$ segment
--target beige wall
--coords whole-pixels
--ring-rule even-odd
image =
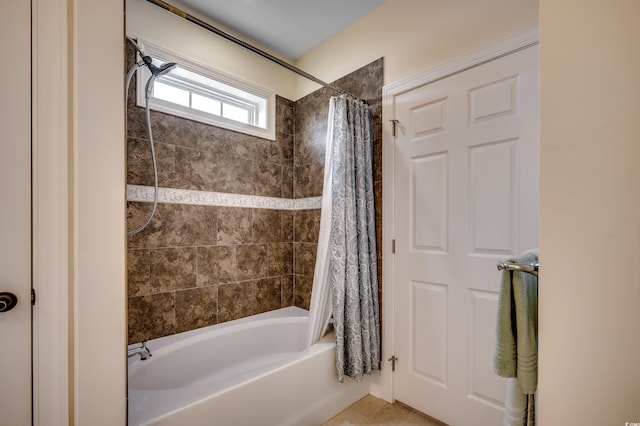
[[[385,57],[385,84],[389,84],[416,74],[447,61],[486,46],[537,25],[538,15],[536,0],[457,0],[453,1],[431,0],[386,0],[384,3],[333,37],[301,57],[296,62],[296,66],[326,81],[332,81],[380,57]],[[298,98],[312,90],[314,86],[305,80],[299,80]]]
[[[72,249],[73,337],[71,342],[73,373],[72,416],[76,425],[109,426],[126,423],[126,380],[125,359],[126,335],[125,312],[125,215],[124,207],[125,183],[124,105],[123,1],[108,2],[97,0],[74,0],[71,4],[71,86],[72,109],[70,113],[72,165],[71,175],[73,224],[72,229]]]
[[[540,247],[542,266],[540,292],[540,384],[539,388],[540,424],[623,425],[627,422],[640,422],[640,175],[640,52],[638,48],[640,3],[636,1],[597,2],[541,0],[540,11],[541,57],[541,237]]]

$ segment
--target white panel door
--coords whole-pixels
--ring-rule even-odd
[[[538,245],[538,185],[539,167],[537,46],[524,50],[453,76],[400,94],[395,99],[395,116],[399,123],[396,137],[395,190],[395,229],[396,249],[394,270],[395,354],[398,358],[394,380],[394,398],[451,425],[501,425],[506,381],[493,373],[492,365],[500,275],[496,268],[496,262]]]
[[[30,300],[31,278],[31,74],[30,56],[31,50],[30,1],[8,1],[3,3],[3,9],[0,15],[0,51],[5,60],[0,81],[0,136],[1,140],[0,165],[0,195],[2,202],[0,217],[0,292],[16,295],[18,302],[13,309],[0,313],[0,365],[2,369],[0,384],[0,424],[14,426],[31,425],[31,305]],[[8,305],[9,295],[0,295],[0,310]]]

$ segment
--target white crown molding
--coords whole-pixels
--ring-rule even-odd
[[[321,203],[322,197],[313,197],[297,199],[292,199],[260,196],[236,194],[180,189],[167,188],[158,188],[158,203],[213,206],[269,209],[298,211],[297,210],[317,209],[321,208]],[[154,196],[154,188],[149,186],[131,185],[127,185],[127,201],[140,202],[153,202]]]

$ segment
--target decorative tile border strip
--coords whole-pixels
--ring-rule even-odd
[[[288,210],[297,210],[316,209],[321,208],[322,197],[312,197],[300,199],[291,199],[259,196],[202,191],[168,188],[158,188],[158,202],[172,204],[184,204],[214,206]],[[154,188],[149,186],[131,185],[127,185],[127,201],[144,202],[152,202],[154,197]]]

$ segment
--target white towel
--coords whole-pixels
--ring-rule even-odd
[[[503,419],[503,426],[535,426],[535,415],[536,407],[535,402],[536,394],[524,394],[518,383],[516,378],[508,378],[507,385],[505,407]]]

